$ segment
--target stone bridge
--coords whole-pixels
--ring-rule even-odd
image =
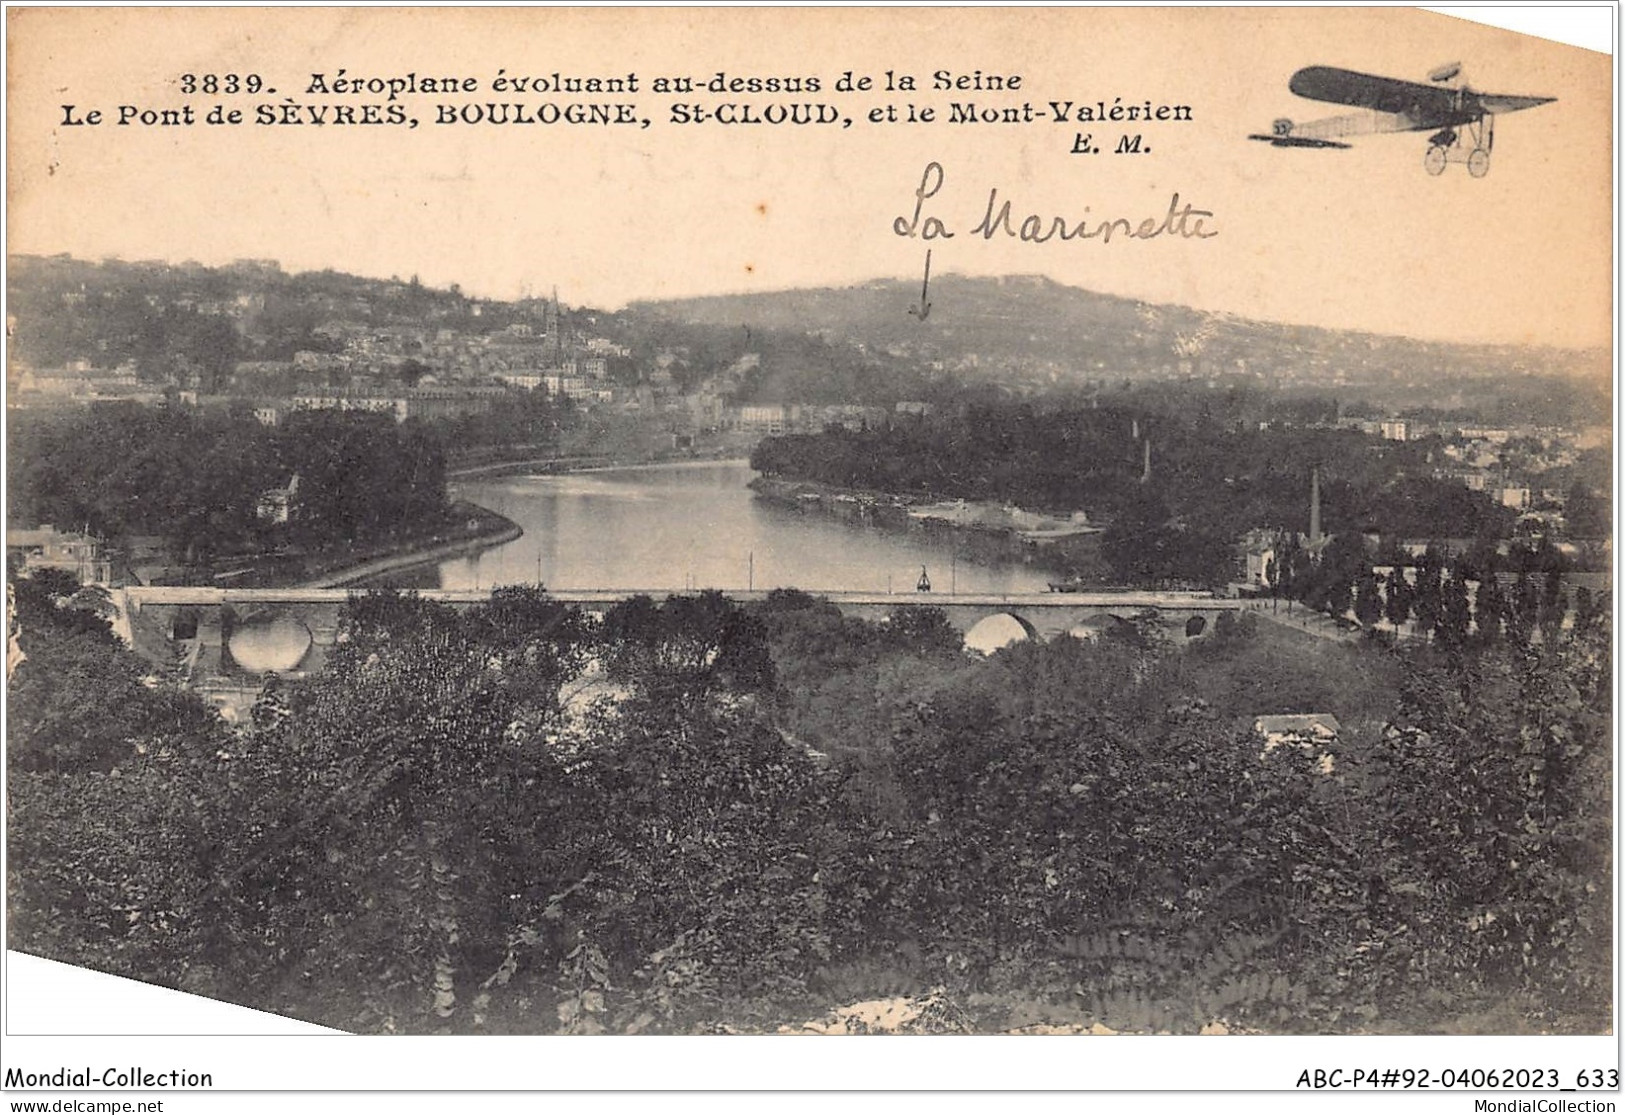
[[[114,629],[137,653],[160,665],[181,664],[183,677],[221,705],[241,706],[258,692],[261,677],[271,672],[294,679],[320,671],[337,634],[339,611],[353,592],[342,589],[235,589],[137,586],[110,590],[118,612]],[[1046,640],[1068,632],[1087,637],[1115,624],[1132,622],[1149,610],[1156,612],[1172,641],[1178,643],[1210,633],[1219,614],[1241,608],[1241,601],[1191,593],[1075,593],[983,594],[830,592],[817,594],[848,615],[878,622],[900,607],[927,606],[939,609],[963,636],[993,617],[1010,616],[1029,638]],[[659,601],[672,594],[669,590],[560,590],[548,596],[597,615],[624,599],[643,594]],[[489,590],[424,590],[417,596],[455,606],[470,606],[490,600]],[[765,600],[769,592],[723,590],[730,599],[743,603]]]

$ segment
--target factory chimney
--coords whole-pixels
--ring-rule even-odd
[[[1309,536],[1309,544],[1313,545],[1321,540],[1321,510],[1318,466],[1312,470],[1310,513]]]

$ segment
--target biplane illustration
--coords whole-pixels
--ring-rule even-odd
[[[1360,112],[1303,123],[1276,119],[1269,134],[1255,134],[1248,137],[1281,147],[1349,148],[1342,139],[1360,135],[1432,130],[1423,164],[1429,175],[1441,175],[1450,162],[1465,163],[1471,176],[1479,179],[1489,172],[1495,116],[1553,102],[1556,97],[1486,94],[1467,87],[1459,62],[1432,70],[1426,84],[1324,66],[1312,66],[1298,70],[1289,81],[1290,92],[1303,98],[1358,108]]]

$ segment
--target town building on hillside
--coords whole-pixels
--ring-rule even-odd
[[[294,473],[286,486],[267,490],[261,493],[256,508],[256,515],[260,520],[276,524],[287,524],[294,516],[294,508],[300,481],[298,473]]]
[[[59,532],[51,524],[30,530],[8,530],[6,537],[7,556],[18,555],[25,571],[46,568],[64,570],[76,576],[81,583],[107,584],[111,579],[111,569],[106,549],[101,540],[87,533]]]
[[[488,413],[511,394],[507,386],[442,386],[434,385],[407,389],[401,394],[404,405],[404,418],[432,419]]]
[[[292,410],[313,410],[326,409],[390,414],[398,421],[404,421],[406,417],[405,399],[391,396],[358,391],[337,390],[330,392],[295,396],[291,401]]]
[[[1400,551],[1407,556],[1414,558],[1422,558],[1430,548],[1435,550],[1444,562],[1466,554],[1479,544],[1479,539],[1458,537],[1428,539],[1422,538],[1401,539],[1398,544]],[[1505,543],[1500,546],[1499,552],[1505,553]]]
[[[1331,774],[1334,768],[1334,758],[1330,748],[1337,740],[1342,727],[1336,717],[1329,713],[1259,715],[1254,722],[1254,732],[1263,742],[1261,758],[1269,755],[1275,748],[1283,746],[1293,747],[1312,757],[1323,774]]]
[[[133,364],[126,363],[112,369],[92,367],[87,361],[79,360],[60,367],[36,369],[20,362],[14,369],[13,390],[22,395],[32,394],[83,399],[127,397],[139,391],[141,385]]]
[[[1530,489],[1526,487],[1502,487],[1497,494],[1502,506],[1519,510],[1526,510],[1532,506],[1532,497]]]
[[[1511,431],[1503,428],[1493,428],[1478,426],[1461,426],[1458,432],[1460,437],[1467,440],[1483,440],[1498,445],[1505,444],[1511,437]]]
[[[742,432],[772,435],[784,434],[787,424],[786,407],[776,404],[767,405],[757,404],[738,407],[734,419],[734,426]]]
[[[555,369],[543,374],[542,380],[549,394],[555,397],[565,397],[577,401],[595,400],[598,394],[596,386],[584,377],[571,373]]]
[[[508,397],[510,388],[503,386],[444,386],[434,385],[403,389],[351,388],[295,396],[291,401],[293,410],[329,409],[391,414],[398,423],[410,418],[429,419],[487,413],[502,399]]]
[[[496,374],[494,378],[510,386],[526,390],[534,390],[545,385],[546,378],[541,372],[509,372]]]
[[[1272,568],[1285,542],[1283,531],[1261,528],[1253,528],[1246,532],[1239,543],[1245,567],[1244,584],[1249,589],[1269,588],[1273,582],[1270,575],[1279,580],[1279,569]]]

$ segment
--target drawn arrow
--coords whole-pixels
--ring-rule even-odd
[[[923,322],[928,316],[932,305],[928,300],[931,252],[928,248],[925,264],[924,277],[919,308],[910,306],[908,313]]]

